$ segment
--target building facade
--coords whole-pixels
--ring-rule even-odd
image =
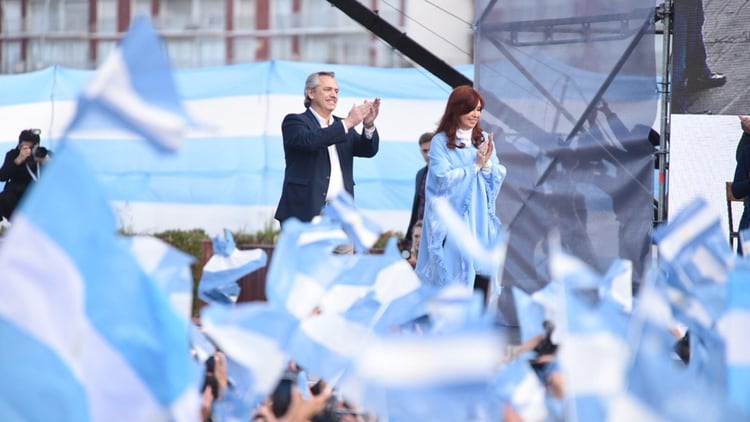
[[[128,28],[133,17],[139,14],[148,14],[164,38],[174,65],[179,68],[216,66],[273,59],[393,67],[411,66],[410,61],[325,0],[1,0],[0,5],[0,73],[15,73],[31,71],[54,65],[85,69],[96,68]],[[473,5],[470,1],[360,0],[392,25],[421,43],[450,64],[471,63],[471,20]],[[441,28],[440,34],[429,28]]]

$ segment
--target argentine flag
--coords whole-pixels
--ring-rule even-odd
[[[100,67],[93,79],[85,88],[79,99],[76,114],[66,131],[66,137],[79,136],[79,129],[91,135],[92,130],[100,130],[97,136],[117,128],[147,140],[162,151],[175,151],[182,146],[187,128],[192,121],[185,110],[176,87],[169,60],[158,33],[153,28],[147,16],[142,15],[135,18],[128,33]]]
[[[0,370],[4,381],[0,387],[0,421],[198,421],[200,413],[197,364],[190,357],[187,320],[176,313],[162,287],[145,271],[131,251],[131,245],[118,238],[116,219],[83,152],[66,139],[39,181],[27,192],[0,249]],[[137,21],[82,96],[71,129],[92,133],[104,128],[119,128],[141,136],[165,151],[177,147],[184,121],[167,60],[158,38],[145,17]]]
[[[190,357],[185,319],[177,315],[161,287],[145,273],[124,242],[118,240],[116,220],[86,163],[74,149],[63,147],[50,164],[47,173],[28,194],[15,216],[0,253],[0,298],[0,337],[4,346],[0,349],[0,368],[4,381],[0,386],[0,420],[53,421],[106,421],[119,420],[142,421],[192,421],[198,417],[197,371]]]

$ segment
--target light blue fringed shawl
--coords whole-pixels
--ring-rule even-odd
[[[444,197],[461,217],[480,242],[485,245],[494,245],[501,224],[495,212],[495,202],[506,173],[506,168],[500,164],[495,154],[491,158],[493,165],[490,172],[476,171],[476,161],[477,149],[469,143],[465,148],[448,149],[446,133],[442,132],[433,137],[430,152],[430,159],[426,185],[426,201],[423,228],[417,264],[415,271],[424,283],[441,286],[453,283],[461,283],[473,288],[474,278],[477,273],[489,276],[491,269],[481,268],[459,243],[447,234],[446,228],[435,211],[433,200],[438,197]]]

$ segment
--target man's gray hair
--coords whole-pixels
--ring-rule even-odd
[[[311,104],[311,101],[308,95],[309,90],[316,88],[320,83],[320,76],[328,76],[335,79],[335,72],[331,71],[320,71],[310,74],[307,78],[305,83],[304,96],[304,104],[305,108],[309,108]]]

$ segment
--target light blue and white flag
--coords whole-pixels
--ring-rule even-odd
[[[341,191],[335,198],[325,206],[324,213],[330,216],[332,220],[340,222],[343,228],[354,244],[355,250],[359,253],[367,253],[374,245],[380,237],[382,230],[377,223],[367,217],[363,214],[355,207],[353,197],[347,191]]]
[[[496,331],[479,329],[437,335],[411,336],[382,336],[375,339],[357,356],[353,374],[342,386],[342,392],[366,408],[374,410],[380,416],[389,420],[438,421],[495,420],[498,414],[497,402],[493,401],[490,387],[495,371],[500,364],[505,346],[501,336]]]
[[[340,224],[326,215],[307,224],[291,218],[285,222],[269,270],[266,287],[269,302],[301,321],[286,348],[292,358],[317,376],[332,380],[350,368],[353,357],[357,355],[374,332],[400,325],[424,314],[422,306],[425,297],[420,282],[409,265],[398,253],[394,238],[390,241],[383,255],[356,254],[342,255],[332,253],[336,246],[349,241]]]
[[[741,245],[742,249],[744,255],[750,255],[750,252],[746,252],[750,250],[750,229],[746,229],[739,232],[739,241]]]
[[[565,378],[565,397],[567,418],[571,420],[604,420],[608,417],[607,402],[625,390],[625,376],[629,361],[629,353],[624,331],[627,322],[625,314],[617,315],[621,310],[611,307],[611,302],[604,301],[594,306],[586,303],[577,295],[569,293],[566,295],[567,331],[562,333],[557,356]]]
[[[587,264],[569,253],[563,251],[560,245],[553,240],[550,241],[550,257],[549,266],[551,279],[562,284],[566,290],[598,290],[600,286],[602,276]]]
[[[376,331],[389,331],[426,313],[425,301],[430,292],[425,290],[410,265],[399,255],[394,237],[383,255],[353,255],[345,256],[335,255],[324,249],[316,258],[316,265],[329,268],[330,278],[313,290],[317,295],[316,302],[309,302],[316,310],[310,314],[295,316],[302,320],[289,343],[288,350],[292,357],[311,372],[331,381],[351,367],[353,358],[359,354]],[[289,264],[289,271],[296,271],[301,279],[308,275]],[[339,262],[346,262],[346,267],[338,266]],[[275,252],[274,260],[279,256]]]
[[[426,313],[426,300],[433,292],[423,287],[419,279],[408,262],[399,255],[396,237],[390,239],[383,254],[354,256],[350,258],[351,264],[348,269],[337,276],[322,296],[320,302],[320,311],[325,312],[332,312],[346,315],[347,319],[356,321],[379,330],[390,330],[397,326],[408,322]]]
[[[668,294],[676,316],[696,330],[709,329],[724,311],[726,303],[726,282],[730,268],[734,265],[735,256],[724,235],[719,214],[709,207],[702,198],[697,198],[677,214],[669,224],[658,228],[654,234],[660,255],[660,263],[668,288]]]
[[[555,281],[564,285],[563,316],[556,324],[555,329],[560,345],[557,355],[565,378],[565,396],[567,417],[571,420],[605,420],[607,416],[607,401],[625,388],[624,379],[628,362],[628,351],[626,337],[627,318],[621,309],[614,307],[612,301],[602,299],[599,294],[601,279],[592,268],[575,257],[564,252],[558,246],[550,245],[550,273]]]
[[[690,329],[687,333],[689,344],[689,360],[687,364],[687,370],[692,374],[695,379],[701,379],[708,385],[717,391],[725,393],[727,385],[727,373],[726,350],[725,340],[716,331],[702,330],[695,331]]]
[[[189,325],[189,336],[190,344],[193,356],[199,363],[204,364],[209,358],[215,354],[216,350],[215,346],[202,330],[201,328],[191,321]]]
[[[177,313],[187,319],[191,316],[192,306],[192,299],[193,279],[190,265],[196,260],[193,256],[187,254],[156,237],[143,235],[137,235],[124,238],[130,245],[130,249],[146,273],[154,279],[166,292]]]
[[[425,289],[432,288],[436,291],[426,295],[427,299],[426,308],[429,319],[427,327],[431,333],[447,333],[461,331],[466,327],[484,324],[488,326],[494,323],[494,315],[485,312],[485,300],[482,294],[474,291],[471,287],[461,284],[449,284],[449,285],[437,287],[426,285]]]
[[[746,416],[750,417],[750,365],[750,341],[747,334],[750,323],[750,261],[741,259],[730,274],[728,284],[728,304],[727,311],[720,321],[719,326],[726,345],[727,389],[729,400],[745,412]],[[750,249],[742,249],[749,252]]]
[[[14,347],[0,347],[0,362],[6,383],[0,389],[0,420],[35,420],[108,421],[112,420],[197,421],[199,417],[198,372],[190,356],[185,318],[176,314],[162,288],[141,267],[127,245],[117,237],[117,221],[86,158],[74,145],[63,144],[32,191],[28,193],[0,250],[0,265],[3,269],[0,287],[0,338]],[[159,39],[146,20],[139,19],[124,39],[116,55],[101,68],[82,97],[69,130],[90,131],[114,126],[142,135],[157,146],[177,147],[185,118],[173,118],[182,110]],[[143,97],[125,92],[134,87]]]
[[[118,129],[133,133],[147,140],[164,151],[174,151],[182,145],[185,132],[191,121],[182,105],[171,70],[171,65],[161,38],[152,26],[147,16],[141,15],[133,20],[130,30],[99,68],[94,78],[84,90],[79,99],[76,114],[65,135],[70,135],[83,128],[88,132],[97,129]]]
[[[641,325],[640,340],[631,346],[632,360],[627,373],[627,394],[614,399],[610,406],[610,419],[615,421],[652,420],[696,422],[701,421],[730,421],[747,419],[728,401],[723,391],[715,389],[701,378],[686,370],[682,363],[674,359],[673,352],[675,337],[661,325],[648,320]]]
[[[320,299],[335,278],[349,267],[353,256],[349,255],[333,255],[336,246],[349,241],[340,225],[324,217],[309,223],[302,222],[294,218],[287,219],[283,225],[266,278],[266,294],[268,301],[278,308],[285,310],[299,319],[309,316],[320,304]]]
[[[566,325],[556,329],[565,331],[560,334],[560,345],[557,354],[565,379],[565,396],[567,416],[570,420],[605,420],[607,416],[607,402],[626,388],[624,381],[629,358],[625,332],[627,321],[625,314],[617,314],[622,311],[613,307],[611,302],[605,301],[595,304],[586,303],[578,294],[568,291],[565,300]]]
[[[267,262],[267,254],[261,249],[241,250],[237,249],[232,233],[226,229],[223,236],[215,236],[213,240],[213,249],[214,253],[204,265],[198,288],[198,294],[200,298],[209,303],[235,303],[240,292],[240,288],[238,284],[239,279],[265,266]]]
[[[334,382],[352,368],[354,358],[368,348],[368,343],[373,337],[375,333],[372,327],[356,320],[350,319],[345,315],[331,312],[325,312],[303,318],[287,343],[286,350],[293,359],[313,374],[329,381]]]
[[[545,407],[545,387],[531,367],[527,359],[516,359],[497,369],[491,387],[494,395],[494,399],[512,406],[523,420],[534,421],[555,420],[551,418],[547,419],[548,413]]]
[[[236,379],[233,393],[227,401],[233,403],[225,403],[232,414],[246,412],[243,420],[247,420],[247,413],[260,398],[268,396],[273,390],[287,367],[289,360],[284,348],[297,322],[286,313],[276,309],[266,303],[254,302],[228,306],[213,304],[204,308],[200,315],[204,332],[226,354],[228,361],[235,363],[229,367],[229,377]]]
[[[643,420],[666,421],[670,420],[691,421],[703,420],[708,421],[739,420],[737,410],[728,402],[725,392],[703,376],[696,376],[696,371],[689,368],[676,356],[675,347],[678,339],[673,332],[676,325],[666,293],[660,284],[664,281],[649,277],[639,289],[638,301],[632,315],[629,341],[630,359],[626,378],[627,390],[610,401],[609,412],[610,420],[617,421]],[[721,357],[716,356],[718,362],[722,361]]]
[[[536,301],[527,293],[514,285],[513,290],[513,296],[515,303],[518,318],[522,344],[534,338],[545,334],[545,330],[543,326],[546,314],[544,305]]]
[[[628,260],[618,259],[614,260],[607,272],[600,281],[600,295],[610,299],[621,306],[624,311],[629,312],[633,309],[632,267],[632,262]]]
[[[143,270],[124,243],[118,240],[116,220],[87,163],[74,148],[62,146],[50,164],[46,174],[29,193],[20,208],[0,250],[1,283],[0,294],[0,337],[6,347],[0,348],[0,365],[5,381],[0,388],[0,420],[35,420],[108,421],[112,420],[193,421],[199,419],[198,374],[190,356],[185,319],[176,314],[163,290]]]

